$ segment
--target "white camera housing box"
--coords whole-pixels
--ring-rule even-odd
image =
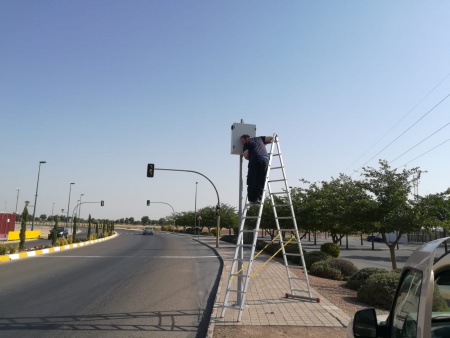
[[[232,132],[231,135],[231,154],[241,155],[243,149],[243,145],[241,144],[240,137],[245,134],[247,134],[251,137],[255,137],[256,135],[256,125],[252,124],[237,123],[233,123],[231,127]]]

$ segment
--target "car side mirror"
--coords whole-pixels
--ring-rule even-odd
[[[375,338],[377,337],[377,319],[375,309],[371,308],[367,309],[364,309],[356,312],[354,316],[353,327],[353,331],[354,337],[358,337]]]

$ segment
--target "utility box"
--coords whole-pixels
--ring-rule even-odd
[[[232,132],[231,135],[231,154],[241,155],[243,148],[243,147],[240,141],[240,137],[245,134],[247,134],[251,137],[255,137],[256,135],[256,125],[252,124],[237,123],[233,123],[231,127]]]

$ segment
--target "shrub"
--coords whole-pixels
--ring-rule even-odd
[[[210,234],[215,237],[217,234],[217,229],[215,228],[211,228],[211,230]]]
[[[237,240],[237,236],[233,235],[222,235],[224,236],[220,237],[220,240],[231,243],[236,244]]]
[[[311,251],[307,253],[306,253],[304,257],[305,261],[305,265],[308,270],[310,269],[313,263],[321,261],[328,260],[332,258],[330,255],[325,253],[321,251]]]
[[[346,287],[355,291],[357,291],[366,281],[370,276],[376,273],[380,273],[387,272],[387,270],[380,268],[363,268],[351,276],[350,277],[347,282]]]
[[[325,260],[314,263],[311,267],[310,272],[313,275],[320,277],[337,280],[344,280],[358,271],[357,267],[351,262],[347,260],[343,259],[332,258],[332,259]]]
[[[358,269],[355,265],[355,264],[350,261],[345,259],[335,258],[325,262],[329,264],[333,267],[339,269],[342,274],[344,278],[344,280],[346,280],[358,271]]]
[[[9,248],[9,253],[12,254],[16,253],[17,252],[19,248],[19,244],[15,243],[17,244],[10,245]]]
[[[324,252],[328,254],[334,258],[338,258],[340,254],[340,249],[338,245],[334,243],[325,243],[321,245],[320,250],[320,251]]]
[[[447,305],[446,301],[442,296],[438,287],[435,284],[433,295],[433,302],[432,311],[435,312],[449,312],[450,308]]]
[[[1,243],[0,244],[0,255],[6,255],[7,253],[7,246],[5,244]]]
[[[333,267],[329,264],[329,260],[325,260],[327,261],[320,261],[313,263],[310,269],[310,274],[319,277],[336,280],[343,280],[344,278],[340,270],[334,267]]]
[[[367,278],[366,282],[361,286],[357,292],[357,299],[362,302],[372,306],[378,306],[384,309],[389,310],[392,303],[396,288],[400,278],[400,274],[397,272],[385,272],[374,274]]]
[[[257,240],[256,245],[256,249],[259,251],[263,249],[268,244],[265,241],[261,240]]]

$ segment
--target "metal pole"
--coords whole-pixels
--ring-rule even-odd
[[[18,204],[19,194],[20,188],[16,188],[17,192],[16,204],[15,213],[16,214],[17,214],[17,210]]]
[[[197,190],[198,182],[196,182],[195,197],[195,203],[194,220],[194,226],[195,232],[194,234],[198,233],[197,232],[197,226],[196,228],[197,220],[196,212],[197,204]]]
[[[244,156],[240,155],[239,179],[239,208],[238,212],[239,216],[239,228],[242,221],[242,209],[243,189],[243,177],[242,173],[243,163],[243,157]],[[242,269],[243,251],[243,247],[241,246],[239,247],[238,258],[239,258],[238,263],[238,271],[240,271],[238,275],[237,286],[237,290],[243,291],[243,283],[242,285],[243,277]],[[242,293],[238,293],[237,296],[237,303],[239,307],[241,307],[242,301]],[[244,241],[243,234],[245,233],[242,233],[242,241]]]
[[[38,192],[39,178],[40,174],[40,170],[41,164],[43,164],[47,162],[45,161],[40,161],[39,163],[39,167],[38,174],[36,190],[34,206],[33,215],[31,230],[33,231],[34,229],[34,223],[36,207]]]
[[[66,221],[66,230],[68,227],[69,218],[70,202],[71,190],[71,186],[75,184],[76,183],[70,183],[69,195],[68,204],[67,212]]]
[[[81,194],[80,197],[80,205],[78,211],[78,218],[79,224],[81,224],[80,220],[81,208],[81,203],[82,205],[81,200],[82,196],[84,196],[84,194]]]

